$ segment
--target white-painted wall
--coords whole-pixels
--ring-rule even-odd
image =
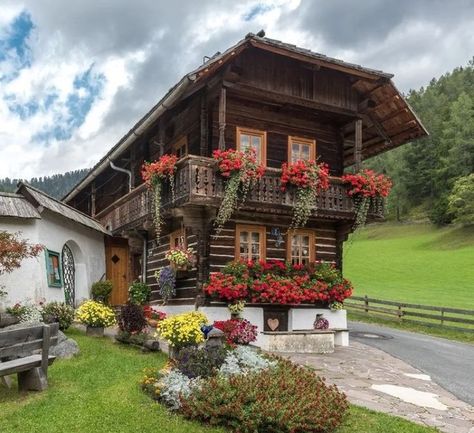
[[[328,309],[306,308],[291,308],[289,311],[288,331],[301,330],[306,330],[313,329],[313,324],[317,314],[323,314],[328,321],[330,329],[338,329],[343,330],[347,329],[347,319],[345,310],[332,311]],[[268,347],[268,337],[262,332],[264,328],[264,313],[263,308],[257,307],[246,307],[240,316],[257,326],[258,332],[257,340],[253,344],[264,349]],[[226,320],[230,318],[230,313],[227,307],[205,307],[199,307],[199,311],[206,315],[210,323],[219,320]],[[155,306],[155,308],[166,313],[168,315],[178,314],[195,310],[193,305],[181,305],[177,306]],[[339,346],[349,346],[349,340],[347,331],[338,332],[335,344]]]
[[[100,279],[105,273],[105,257],[104,238],[103,234],[44,209],[41,215],[43,218],[31,220],[16,218],[0,218],[0,230],[6,230],[10,232],[22,232],[22,238],[26,238],[32,243],[39,243],[49,250],[60,253],[67,242],[74,256],[76,274],[75,291],[76,304],[89,297],[89,291],[92,283]],[[44,300],[48,302],[53,300],[64,301],[64,287],[48,287],[45,251],[36,258],[24,260],[20,268],[11,273],[0,276],[0,286],[4,285],[8,293],[7,297],[3,301],[6,306],[28,300],[36,303]]]

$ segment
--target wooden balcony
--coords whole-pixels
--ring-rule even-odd
[[[212,158],[193,156],[188,156],[178,161],[175,179],[175,194],[173,199],[169,185],[165,185],[162,196],[162,208],[165,214],[173,207],[194,206],[207,206],[218,207],[222,198],[224,189],[224,181],[215,169],[215,162]],[[130,228],[143,227],[143,224],[150,220],[152,210],[151,193],[141,185],[99,213],[96,218],[113,232]],[[281,192],[280,179],[281,170],[277,169],[267,168],[266,173],[249,193],[247,199],[240,209],[247,211],[257,211],[276,214],[291,215],[295,197],[292,191]],[[338,177],[330,177],[330,187],[318,196],[313,217],[324,219],[333,219],[353,221],[355,216],[353,201],[346,195],[347,188]],[[370,207],[369,216],[371,220],[383,218],[383,210]]]

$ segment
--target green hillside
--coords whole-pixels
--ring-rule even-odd
[[[440,229],[428,224],[387,224],[368,226],[357,234],[345,244],[344,263],[344,275],[354,283],[356,290],[355,294],[359,296],[367,295],[383,299],[452,307],[474,309],[474,227],[466,228],[457,228],[449,227]]]

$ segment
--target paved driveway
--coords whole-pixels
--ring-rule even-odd
[[[349,322],[350,337],[352,341],[357,341],[380,349],[410,364],[430,376],[437,383],[460,399],[474,406],[474,345],[455,342],[448,340],[410,332],[402,331],[386,327],[358,322]],[[376,338],[380,335],[386,338]]]

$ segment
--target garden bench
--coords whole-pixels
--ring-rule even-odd
[[[34,390],[41,391],[47,388],[47,374],[48,366],[53,363],[55,357],[49,355],[49,347],[58,343],[58,323],[49,325],[42,324],[7,330],[0,330],[0,378],[16,373],[18,376],[18,384],[19,390]]]

